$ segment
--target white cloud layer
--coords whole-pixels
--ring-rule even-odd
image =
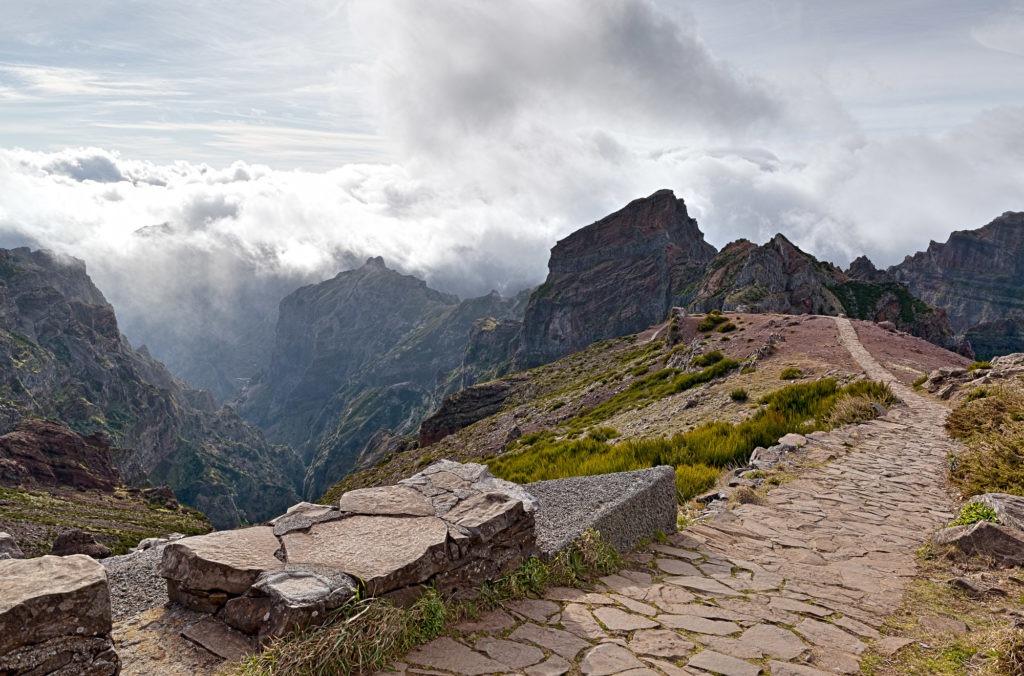
[[[43,22],[15,11],[0,40],[0,102],[0,245],[43,246],[82,257],[137,342],[165,330],[215,330],[184,326],[178,309],[199,301],[230,317],[245,302],[272,304],[282,290],[327,277],[372,255],[460,296],[519,289],[543,280],[548,250],[558,239],[637,198],[667,186],[685,199],[710,241],[719,247],[741,236],[761,242],[780,230],[805,250],[842,264],[863,252],[888,265],[957,229],[979,227],[1004,211],[1024,209],[1024,91],[1006,83],[1024,80],[1024,62],[1014,50],[1020,3],[997,2],[966,17],[963,2],[911,3],[919,13],[876,1],[830,10],[799,0],[694,2],[682,13],[676,4],[637,0],[522,0],[510,3],[408,0],[206,3],[187,12],[166,4],[115,16],[115,3],[101,0]],[[39,54],[66,55],[73,45],[91,57],[71,65]],[[93,36],[74,34],[86,18],[103,27]]]

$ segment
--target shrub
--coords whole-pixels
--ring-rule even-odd
[[[737,325],[730,321],[725,321],[727,322],[721,324],[717,327],[716,331],[720,333],[726,333],[731,332],[737,329]]]
[[[719,351],[715,350],[704,354],[696,356],[691,359],[691,365],[693,366],[702,368],[710,366],[724,359],[724,355]]]
[[[799,379],[803,377],[803,373],[801,369],[797,367],[788,367],[783,369],[780,375],[780,380],[794,380]]]
[[[730,391],[730,397],[732,401],[739,402],[744,402],[748,400],[749,396],[747,390],[740,388]]]
[[[719,310],[712,310],[697,325],[697,330],[701,332],[708,332],[716,328],[716,327],[729,321],[727,317],[723,316]]]
[[[1002,492],[1024,496],[1024,465],[1021,461],[1024,442],[1024,382],[1013,380],[998,388],[980,388],[970,394],[984,389],[984,396],[977,398],[966,397],[949,415],[945,426],[952,437],[963,442],[966,447],[957,457],[950,469],[950,479],[964,495],[974,495],[989,492]]]
[[[960,525],[970,525],[982,521],[996,523],[1000,522],[994,509],[985,503],[979,502],[969,502],[962,506],[957,517],[951,524],[955,526]]]
[[[720,469],[702,464],[676,466],[675,473],[678,502],[683,503],[712,488],[720,475]]]
[[[913,381],[912,386],[914,390],[919,390],[923,384],[927,381],[928,377],[927,375],[923,375]]]
[[[599,441],[605,441],[614,438],[618,436],[618,432],[615,427],[607,426],[600,426],[589,430],[587,434],[588,438]]]
[[[835,427],[862,422],[878,417],[878,412],[869,398],[862,396],[851,396],[847,395],[837,399],[832,409],[824,418],[829,427]]]

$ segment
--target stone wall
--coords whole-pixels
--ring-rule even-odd
[[[298,504],[268,525],[186,538],[166,546],[159,571],[167,580],[169,598],[187,607],[214,614],[228,626],[260,641],[322,618],[353,596],[361,584],[368,595],[388,597],[403,605],[422,592],[422,585],[432,583],[445,596],[463,598],[472,596],[484,581],[504,574],[537,553],[534,532],[535,500],[519,486],[494,478],[483,465],[440,461],[395,486],[351,490],[335,505]]]

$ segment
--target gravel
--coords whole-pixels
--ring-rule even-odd
[[[133,616],[146,610],[160,606],[167,602],[166,581],[156,573],[165,544],[145,550],[124,555],[110,557],[99,561],[106,568],[111,598],[112,619],[116,622]]]
[[[599,531],[604,540],[621,551],[628,551],[642,539],[652,537],[657,530],[667,534],[676,531],[677,505],[674,470],[666,465],[642,470],[602,475],[566,478],[528,484],[523,487],[540,501],[540,508],[536,515],[536,534],[538,546],[545,557],[552,556],[566,547],[586,530],[592,528]]]

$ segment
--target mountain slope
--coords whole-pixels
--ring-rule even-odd
[[[120,332],[113,310],[89,278],[83,262],[25,248],[0,251],[0,432],[8,431],[28,416],[42,416],[60,420],[80,434],[106,434],[116,448],[114,462],[124,479],[132,485],[169,484],[183,502],[206,513],[217,527],[232,527],[244,520],[259,521],[276,513],[297,499],[294,481],[301,468],[288,449],[270,447],[257,431],[226,409],[217,410],[208,394],[187,389],[144,351],[134,351]]]
[[[467,368],[463,363],[470,331],[482,318],[508,319],[519,312],[522,304],[495,294],[460,302],[457,297],[432,290],[423,281],[388,269],[381,258],[371,258],[360,268],[340,273],[333,279],[295,291],[281,302],[275,345],[269,368],[248,386],[234,404],[241,415],[264,430],[270,440],[292,445],[309,465],[303,492],[315,496],[375,450],[371,443],[383,429],[402,434],[415,429],[421,418],[464,382]]]

